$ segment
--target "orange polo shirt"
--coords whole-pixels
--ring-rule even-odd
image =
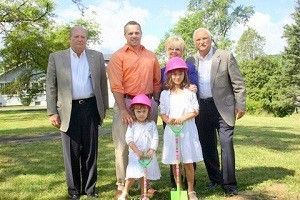
[[[126,45],[120,49],[113,54],[108,64],[107,70],[111,88],[111,92],[118,92],[124,94],[135,95],[143,93],[146,94],[150,94],[160,91],[160,81],[161,77],[160,68],[158,61],[154,53],[148,50],[143,46],[136,52],[132,47]]]

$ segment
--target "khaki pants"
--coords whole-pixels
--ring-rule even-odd
[[[127,128],[127,124],[124,124],[122,121],[120,111],[116,103],[115,104],[113,110],[114,112],[112,126],[112,135],[115,148],[115,161],[116,175],[117,181],[116,185],[120,186],[124,186],[125,182],[126,173],[126,169],[128,162],[128,145],[126,144],[125,137],[126,132]],[[157,122],[158,112],[158,106],[156,102],[152,99],[151,114],[151,119],[156,122]],[[130,101],[130,99],[125,99],[126,106],[129,107]]]

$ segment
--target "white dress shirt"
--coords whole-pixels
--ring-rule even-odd
[[[212,97],[211,86],[210,80],[211,78],[211,69],[213,53],[212,48],[211,48],[207,55],[203,58],[200,54],[200,57],[198,65],[199,66],[198,68],[199,86],[199,92],[200,98],[202,98],[203,99]]]
[[[89,69],[89,65],[87,59],[86,53],[84,50],[78,58],[77,54],[70,48],[71,65],[72,77],[72,99],[74,100],[79,99],[83,99],[88,98],[94,96],[92,84],[91,74]]]

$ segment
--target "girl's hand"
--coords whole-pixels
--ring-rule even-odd
[[[171,125],[175,124],[175,119],[173,118],[169,118],[166,120],[166,124],[173,124]]]
[[[186,121],[185,118],[181,117],[180,118],[174,119],[174,124],[178,125],[181,124],[182,124]]]
[[[155,150],[153,149],[149,149],[147,153],[147,156],[150,158],[152,158],[155,153]]]
[[[138,156],[139,159],[143,157],[143,155],[144,155],[142,151],[138,150],[134,153]]]

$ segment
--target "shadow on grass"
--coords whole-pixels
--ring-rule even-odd
[[[300,142],[300,135],[295,134],[291,133],[291,129],[287,128],[279,127],[270,127],[266,126],[257,128],[256,126],[237,126],[235,131],[234,144],[244,146],[255,146],[283,152],[298,151]]]
[[[0,130],[0,141],[2,140],[6,140],[10,138],[12,139],[14,138],[27,137],[27,138],[32,136],[41,135],[47,133],[60,132],[55,128],[50,126],[44,125],[46,126],[41,126],[25,128],[24,128],[4,129]]]
[[[237,177],[240,190],[246,190],[250,188],[251,188],[251,186],[255,185],[271,180],[281,180],[287,177],[288,176],[294,176],[296,171],[280,167],[267,167],[259,166],[261,167],[257,167],[245,168],[237,170]]]

